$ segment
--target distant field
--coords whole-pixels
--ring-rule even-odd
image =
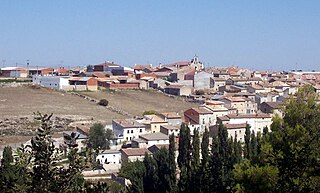
[[[93,118],[94,120],[104,122],[111,123],[111,119],[121,118],[125,118],[124,116],[111,111],[95,103],[67,93],[65,94],[59,92],[44,88],[40,88],[36,89],[29,86],[22,86],[18,87],[0,87],[0,118],[6,118],[24,116],[31,116],[33,112],[39,111],[43,113],[53,113],[58,116],[65,117],[71,117],[75,119],[89,119]]]
[[[180,98],[175,98],[167,96],[157,91],[151,90],[144,91],[138,90],[124,90],[120,91],[116,91],[108,92],[104,91],[94,92],[84,92],[80,93],[99,100],[104,98],[108,100],[110,105],[121,109],[127,112],[136,116],[141,116],[145,110],[154,110],[161,113],[164,112],[168,112],[172,111],[181,113],[185,110],[192,107],[196,107],[198,105],[193,103],[187,102]]]

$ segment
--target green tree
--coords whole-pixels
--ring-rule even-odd
[[[188,126],[187,126],[183,123],[181,126],[180,130],[179,139],[179,150],[178,161],[178,165],[181,171],[182,166],[184,166],[187,172],[188,171],[189,171],[190,166],[191,152],[191,146],[190,142],[191,142],[190,130]]]
[[[169,166],[170,172],[169,176],[170,180],[170,193],[172,192],[173,193],[177,192],[177,186],[176,171],[175,150],[176,152],[175,143],[175,137],[173,133],[171,136],[170,134],[169,140],[170,144],[169,145]]]
[[[251,134],[250,149],[251,151],[250,156],[251,154],[251,159],[255,159],[257,157],[258,153],[258,145],[257,138],[254,131],[253,130]]]
[[[96,149],[108,149],[110,148],[110,144],[109,141],[112,135],[112,130],[111,132],[109,131],[107,132],[104,128],[102,124],[98,123],[96,123],[90,128],[89,135],[89,141],[93,148]]]
[[[218,137],[213,137],[212,147],[211,152],[212,152],[211,155],[209,163],[209,167],[210,175],[208,175],[208,180],[205,181],[209,182],[203,187],[209,187],[209,189],[203,189],[203,192],[206,193],[212,192],[215,193],[225,192],[225,189],[223,185],[222,178],[223,173],[222,169],[223,167],[221,158],[219,154],[219,142]]]
[[[5,146],[5,147],[3,151],[3,157],[1,161],[1,165],[11,164],[13,161],[12,149],[11,146]]]
[[[209,133],[207,129],[208,128],[205,128],[205,132],[203,134],[201,145],[201,153],[202,157],[201,164],[201,191],[204,192],[210,192],[210,176],[211,176],[209,168],[210,155],[209,154]]]
[[[250,141],[251,141],[251,132],[250,128],[251,128],[249,124],[246,124],[246,128],[245,135],[244,140],[245,138],[244,151],[244,158],[251,159],[251,153],[252,153]]]
[[[266,153],[265,148],[263,153],[264,153],[267,163],[277,167],[280,175],[278,192],[317,192],[320,188],[320,132],[319,128],[320,122],[320,106],[317,102],[319,95],[316,94],[312,86],[308,85],[303,87],[293,96],[288,98],[284,106],[284,115],[283,119],[276,117],[271,126],[272,133],[271,133],[268,142],[270,147]],[[267,144],[263,146],[269,146]]]
[[[143,179],[145,175],[145,167],[143,162],[139,161],[134,161],[136,162],[127,162],[123,163],[119,172],[119,175],[124,177],[130,180],[131,181],[131,185],[128,188],[128,192],[131,193],[142,193],[144,192],[144,188]]]
[[[192,156],[191,165],[190,178],[191,176],[190,183],[190,191],[193,192],[200,192],[201,190],[201,181],[200,154],[200,144],[199,131],[196,129],[195,128],[193,132],[192,149]]]
[[[143,178],[144,192],[151,192],[155,193],[159,192],[158,189],[159,183],[158,170],[158,166],[156,160],[152,157],[146,153],[145,156],[143,163],[144,163],[145,170],[145,174]]]
[[[277,192],[276,190],[278,179],[279,170],[276,167],[267,165],[262,167],[256,166],[251,165],[250,161],[248,160],[244,160],[243,162],[235,165],[235,169],[233,171],[234,179],[235,179],[237,183],[234,189],[235,192],[240,193],[259,193],[263,192],[268,193]]]

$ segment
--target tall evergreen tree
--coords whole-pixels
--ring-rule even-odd
[[[202,168],[206,168],[208,164],[209,158],[210,158],[209,155],[209,132],[206,127],[205,129],[205,133],[204,131],[201,144],[201,150],[202,160],[201,162]]]
[[[250,151],[251,149],[251,154],[252,158],[256,158],[256,157],[258,154],[258,145],[257,138],[254,131],[252,131],[251,136],[250,147],[251,145]]]
[[[168,150],[164,147],[162,147],[159,151],[154,154],[154,157],[157,163],[158,167],[158,176],[159,180],[158,191],[161,192],[170,192],[172,188],[171,185],[171,171],[169,159]]]
[[[193,192],[200,192],[201,190],[201,181],[200,154],[200,144],[199,131],[196,129],[195,128],[193,132],[192,149],[192,159],[191,163],[190,182],[190,191]]]
[[[222,173],[223,167],[220,155],[219,154],[219,142],[218,137],[213,137],[212,147],[211,151],[211,155],[209,163],[209,169],[210,175],[208,175],[208,180],[206,180],[206,184],[204,184],[202,191],[205,193],[216,193],[225,192],[225,190],[222,182],[222,178],[223,172]]]
[[[158,175],[158,167],[157,163],[153,157],[152,157],[146,153],[145,156],[143,163],[144,163],[145,169],[145,176],[144,174],[143,180],[144,192],[151,192],[155,193],[159,192],[158,189],[159,180]]]
[[[193,132],[194,136],[193,134],[192,147],[192,167],[197,169],[198,167],[199,169],[200,163],[200,144],[199,131],[195,128]]]
[[[190,130],[188,126],[187,126],[183,123],[181,126],[179,138],[179,150],[178,161],[178,165],[181,171],[182,166],[185,166],[186,171],[190,172],[188,171],[190,170],[191,152],[191,141]]]
[[[251,151],[252,153],[251,147],[250,140],[251,142],[250,138],[251,136],[251,132],[250,128],[251,128],[249,124],[246,124],[246,128],[245,135],[244,140],[245,138],[244,151],[244,158],[250,159],[251,157]]]
[[[210,155],[209,152],[209,133],[207,129],[208,128],[205,128],[205,132],[203,134],[201,145],[201,153],[202,157],[201,164],[201,175],[200,173],[201,181],[201,192],[210,192],[210,176],[211,176],[209,168]]]
[[[169,173],[170,181],[170,191],[168,192],[176,193],[177,191],[177,186],[176,171],[175,150],[175,137],[173,133],[169,138],[169,163],[170,175]]]

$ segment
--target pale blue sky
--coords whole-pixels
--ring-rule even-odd
[[[181,0],[116,0],[112,1],[102,0],[0,0],[0,60],[6,60],[6,66],[25,63],[30,60],[31,65],[56,66],[62,61],[64,66],[82,66],[86,64],[96,64],[108,60],[127,66],[131,66],[136,63],[149,63],[156,64],[190,60],[196,53],[205,64],[211,66],[225,66],[236,65],[240,67],[263,70],[289,70],[296,68],[310,70],[315,69],[320,71],[320,0],[270,0],[266,1],[258,0],[232,0],[228,1],[214,0],[201,1]]]

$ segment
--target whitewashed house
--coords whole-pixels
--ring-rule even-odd
[[[98,161],[102,164],[120,164],[121,162],[121,152],[117,150],[105,150],[101,151],[98,155],[97,154],[96,161]]]

